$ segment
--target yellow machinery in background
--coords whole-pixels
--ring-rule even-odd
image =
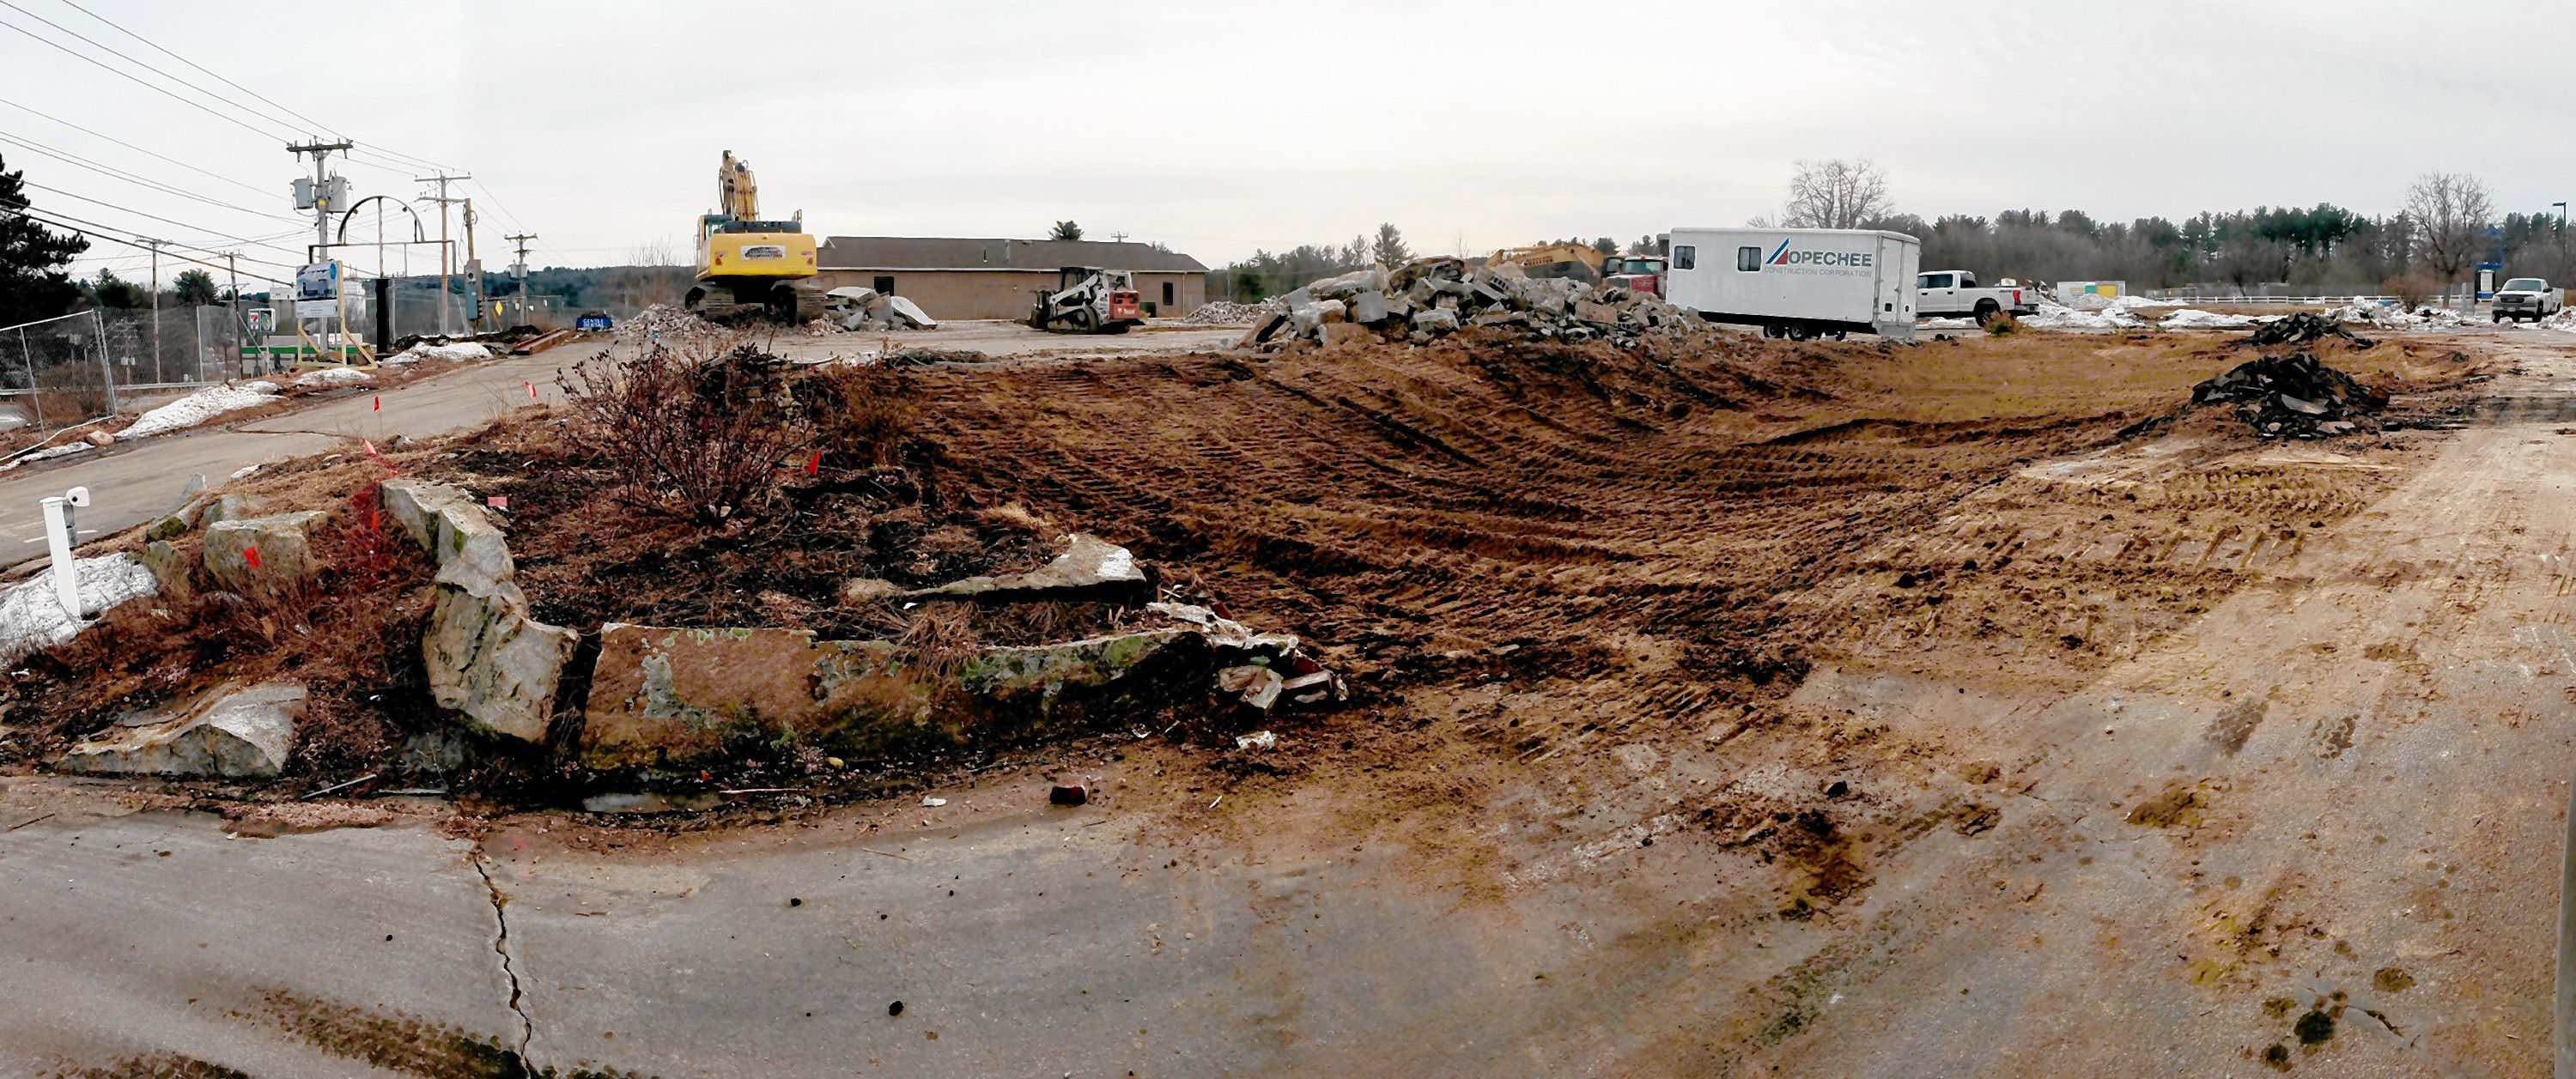
[[[1535,277],[1568,277],[1593,281],[1600,279],[1604,256],[1591,246],[1578,244],[1547,244],[1498,250],[1488,257],[1485,265],[1513,264],[1521,267]]]
[[[702,216],[698,233],[696,283],[688,290],[684,305],[688,311],[710,319],[756,317],[793,324],[809,321],[823,314],[824,296],[810,284],[818,273],[816,240],[802,230],[801,211],[786,221],[759,218],[756,181],[748,165],[727,150],[719,167],[719,211]]]

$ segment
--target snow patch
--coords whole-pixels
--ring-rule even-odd
[[[470,362],[490,359],[493,355],[490,349],[480,343],[464,342],[437,344],[421,342],[385,362],[404,363],[422,361]]]
[[[372,373],[364,369],[351,367],[327,367],[306,372],[295,379],[295,385],[302,387],[322,387],[343,386],[371,382],[373,378]]]
[[[64,610],[55,592],[50,569],[0,592],[0,663],[12,663],[32,652],[71,640],[85,624]],[[128,554],[118,553],[94,558],[75,558],[74,565],[79,595],[86,610],[99,613],[130,600],[154,594],[157,590],[151,572]]]
[[[2016,319],[2025,326],[2040,329],[2108,330],[2138,328],[2144,323],[2127,309],[2113,306],[2098,312],[2081,311],[2065,305],[2044,299],[2037,302],[2034,312]]]
[[[2221,313],[2187,308],[2175,312],[2159,323],[2160,328],[2171,330],[2196,329],[2227,329],[2242,328],[2270,320],[2269,317]]]
[[[1971,318],[1931,318],[1920,321],[1917,329],[1946,330],[1975,328],[1976,324]]]
[[[211,386],[146,412],[133,424],[117,435],[122,439],[146,438],[199,425],[227,413],[256,406],[272,398],[280,390],[276,384],[265,381],[256,381],[234,386]]]

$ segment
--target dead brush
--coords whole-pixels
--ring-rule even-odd
[[[840,365],[817,369],[799,392],[821,427],[822,441],[835,453],[848,456],[852,462],[884,467],[898,464],[902,443],[917,429],[920,411],[918,382],[902,370],[881,365]]]
[[[955,670],[982,653],[982,642],[973,625],[973,611],[969,604],[933,602],[924,604],[913,612],[902,631],[895,639],[897,660],[933,672],[944,674]]]
[[[783,467],[815,445],[820,433],[812,407],[795,392],[787,362],[737,334],[712,342],[677,347],[652,341],[631,357],[620,359],[605,349],[558,378],[583,434],[596,441],[606,465],[648,504],[684,514],[706,525],[720,524],[746,511],[773,490]]]

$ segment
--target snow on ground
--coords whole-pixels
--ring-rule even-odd
[[[384,361],[390,363],[422,361],[449,361],[460,362],[492,359],[493,354],[490,349],[481,344],[470,342],[460,342],[436,345],[422,341],[403,353]]]
[[[50,568],[0,592],[0,663],[12,663],[29,653],[71,640],[84,625],[64,610],[55,592]],[[153,575],[138,561],[123,552],[94,558],[75,558],[74,565],[83,608],[94,615],[129,600],[155,594]]]
[[[1920,321],[1918,329],[1944,330],[1959,329],[1973,329],[1977,325],[1972,319],[1962,318],[1931,318]]]
[[[117,435],[122,439],[144,438],[197,426],[226,413],[256,406],[272,399],[279,389],[273,382],[255,381],[238,385],[211,386],[146,412],[133,424]]]
[[[2271,320],[2266,316],[2219,313],[2196,309],[2186,308],[2175,312],[2160,323],[2160,328],[2171,330],[2196,329],[2223,329],[2242,328]]]
[[[2349,322],[2387,328],[2451,327],[2470,324],[2473,320],[2450,308],[2426,307],[2411,312],[2385,302],[2356,297],[2350,305],[2330,308],[2325,315],[2339,322]]]
[[[351,367],[325,367],[306,372],[295,380],[295,385],[302,387],[325,387],[353,385],[373,381],[372,373],[364,369]]]
[[[2098,312],[2086,312],[2044,299],[2038,301],[2032,314],[2019,317],[2018,321],[2025,326],[2041,329],[2106,330],[2137,328],[2144,324],[2126,308],[2110,307]]]

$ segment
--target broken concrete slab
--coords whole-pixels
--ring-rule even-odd
[[[276,592],[294,587],[320,571],[312,554],[310,531],[327,513],[311,510],[264,517],[226,518],[207,527],[202,545],[202,562],[210,577],[223,589],[246,594]]]
[[[1372,289],[1355,293],[1349,301],[1348,318],[1350,322],[1373,325],[1384,322],[1389,316],[1389,300],[1383,292]]]
[[[53,763],[58,771],[92,774],[149,775],[272,779],[281,773],[293,743],[295,724],[302,718],[309,696],[304,686],[290,683],[264,683],[247,687],[227,683],[174,712],[142,716],[136,724],[114,726],[73,747]]]
[[[887,297],[887,302],[896,316],[917,328],[928,329],[936,328],[939,323],[913,302],[901,295]]]
[[[1203,637],[1192,629],[1170,628],[1031,647],[989,647],[950,664],[924,665],[887,640],[817,641],[811,631],[743,628],[709,630],[612,624],[604,629],[579,743],[581,762],[595,769],[678,766],[727,753],[740,744],[819,746],[850,758],[981,740],[1012,740],[1078,721],[1093,704],[1117,710],[1126,698],[1171,692],[1203,676]]]
[[[971,599],[989,602],[1051,601],[1072,602],[1140,602],[1151,597],[1153,585],[1127,549],[1086,534],[1069,535],[1067,550],[1043,567],[1023,574],[971,577],[943,585],[893,593],[893,599]],[[846,597],[856,588],[863,593],[873,591],[856,582],[843,590]]]

